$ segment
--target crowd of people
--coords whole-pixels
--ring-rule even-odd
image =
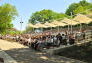
[[[31,34],[27,34],[13,35],[8,35],[10,34],[6,35],[0,35],[0,39],[2,39],[13,40],[22,44],[26,46],[30,46],[29,47],[34,49],[37,50],[42,50],[44,48],[48,48],[46,49],[53,47],[59,47],[61,44],[61,46],[64,45],[72,45],[76,43],[76,39],[81,38],[78,36],[81,36],[82,40],[85,39],[85,32],[75,32],[71,33],[64,31],[66,32],[60,33],[53,35],[54,34],[49,32],[43,33],[40,35],[32,36]]]

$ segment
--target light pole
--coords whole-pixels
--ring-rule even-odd
[[[22,33],[22,26],[23,22],[21,17],[20,26],[20,30]]]

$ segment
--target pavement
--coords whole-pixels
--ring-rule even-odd
[[[52,55],[45,52],[41,52],[37,51],[31,49],[26,46],[20,44],[16,42],[11,42],[3,40],[0,40],[0,57],[4,58],[4,63],[84,63],[84,62],[77,60],[64,57],[60,56]]]
[[[0,50],[0,58],[1,58],[5,61],[3,62],[0,61],[0,63],[17,63],[16,60],[15,60],[10,56],[6,53],[4,51]]]

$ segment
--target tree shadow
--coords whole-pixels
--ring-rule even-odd
[[[55,54],[55,56],[44,52],[36,51],[32,49],[28,48],[19,48],[15,49],[5,50],[5,52],[11,56],[13,58],[19,63],[83,63],[78,61],[77,60],[73,60],[68,58],[57,56]]]
[[[54,61],[50,61],[48,57],[50,57],[50,55],[46,54],[46,53],[33,50],[29,48],[21,48],[17,49],[5,50],[5,52],[11,56],[13,58],[19,63],[56,63]]]

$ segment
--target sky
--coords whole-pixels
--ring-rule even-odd
[[[33,13],[37,11],[40,11],[44,9],[50,9],[56,12],[63,13],[64,13],[67,8],[68,8],[70,4],[75,2],[76,3],[82,0],[0,0],[0,5],[3,5],[5,3],[9,3],[15,6],[18,12],[19,16],[15,18],[17,19],[13,20],[12,24],[13,23],[14,24],[14,28],[18,29],[18,30],[25,30],[28,23],[28,21],[30,17],[32,14]],[[23,21],[22,28],[22,29],[21,28],[20,21]],[[92,0],[87,0],[90,2],[92,2]]]

